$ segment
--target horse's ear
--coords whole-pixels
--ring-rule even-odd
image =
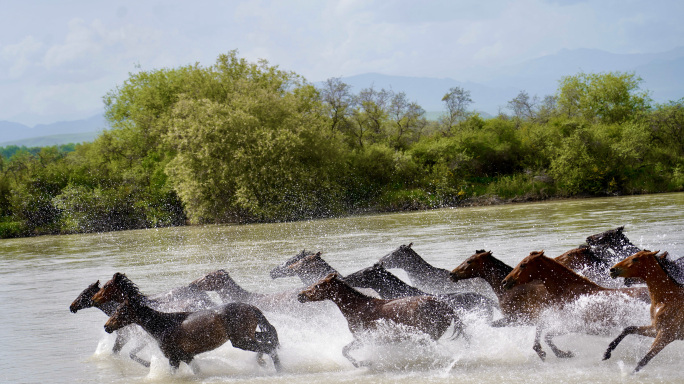
[[[313,256],[320,257],[322,253],[323,252],[319,251]]]
[[[412,242],[408,244],[408,248],[411,248],[413,244]]]
[[[324,279],[325,281],[329,281],[334,279],[339,278],[339,274],[335,272],[328,274]]]

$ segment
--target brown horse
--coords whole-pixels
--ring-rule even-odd
[[[634,372],[638,371],[642,368],[667,345],[676,340],[684,340],[684,285],[678,283],[668,271],[664,264],[667,257],[666,253],[658,257],[656,252],[644,250],[637,253],[614,265],[610,271],[612,277],[637,277],[645,280],[649,290],[651,301],[650,311],[652,323],[647,326],[634,326],[626,327],[619,336],[612,341],[604,355],[604,360],[609,359],[612,352],[627,335],[634,334],[655,338],[651,348],[636,366]]]
[[[100,305],[110,301],[123,301],[105,325],[105,331],[110,332],[133,323],[138,324],[154,338],[174,369],[178,368],[181,361],[189,364],[196,354],[212,350],[230,340],[236,348],[258,352],[257,361],[263,365],[263,353],[269,354],[273,360],[276,369],[281,369],[276,350],[279,344],[276,330],[266,319],[258,308],[244,303],[232,303],[204,310],[166,313],[158,311],[148,305],[150,301],[131,280],[121,273],[116,273],[92,298],[94,303]],[[257,326],[261,331],[257,332]]]
[[[244,289],[231,277],[227,271],[222,269],[209,273],[189,284],[200,290],[217,292],[224,302],[241,302],[253,305],[264,311],[290,312],[301,305],[297,300],[297,296],[301,289],[270,294],[263,294],[251,292]]]
[[[273,279],[287,277],[298,276],[306,287],[318,281],[331,273],[341,274],[321,258],[321,251],[314,254],[304,250],[297,255],[289,259],[284,263],[274,268],[270,271],[270,275]]]
[[[257,360],[263,365],[262,354],[268,354],[272,359],[276,370],[280,371],[280,363],[276,350],[279,345],[277,332],[258,308],[244,303],[230,303],[210,309],[191,312],[160,312],[137,300],[126,299],[109,319],[104,326],[106,332],[110,333],[129,324],[138,324],[156,340],[165,357],[169,359],[169,364],[176,370],[182,361],[189,365],[196,355],[216,349],[229,340],[237,348],[258,353]]]
[[[543,302],[539,302],[540,307],[545,309],[554,307],[560,309],[574,302],[582,296],[625,295],[640,300],[648,302],[648,291],[643,288],[605,288],[576,273],[557,261],[544,255],[543,251],[539,252],[535,251],[525,258],[506,276],[502,282],[504,288],[509,289],[534,282],[540,282],[550,294]],[[611,323],[612,312],[607,310],[594,313],[595,319],[586,319],[587,321],[592,320]],[[537,338],[541,332],[539,328],[543,325],[537,324]],[[540,351],[536,351],[541,359],[545,357]],[[551,333],[547,334],[547,338],[552,337]]]
[[[355,288],[369,288],[374,290],[382,299],[392,299],[410,296],[415,296],[430,295],[417,288],[411,286],[387,270],[378,263],[372,266],[362,269],[343,278],[346,283]],[[460,313],[471,312],[477,312],[482,313],[490,322],[493,316],[493,311],[498,305],[490,298],[474,292],[458,292],[445,294],[431,295],[444,302],[450,305],[452,309]]]
[[[113,301],[102,304],[95,304],[92,300],[92,296],[100,290],[99,280],[90,285],[80,293],[78,297],[73,301],[69,308],[73,314],[82,309],[91,308],[98,308],[108,316],[113,315],[119,304]],[[114,345],[111,352],[118,354],[126,343],[133,337],[134,330],[133,326],[128,326],[117,331]],[[150,367],[150,362],[144,360],[138,357],[137,353],[145,347],[146,343],[139,343],[129,354],[130,358],[135,361],[146,367]]]
[[[389,300],[370,297],[365,295],[349,286],[335,274],[330,274],[300,293],[299,301],[304,302],[330,300],[337,305],[348,323],[348,326],[355,340],[344,347],[342,353],[355,367],[366,364],[356,360],[349,354],[351,350],[359,348],[362,344],[360,337],[365,332],[378,330],[382,324],[389,322],[404,326],[426,334],[434,340],[439,339],[453,322],[455,323],[455,332],[461,333],[463,327],[462,323],[449,306],[431,296],[413,296]]]

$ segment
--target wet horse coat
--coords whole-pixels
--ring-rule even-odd
[[[644,250],[637,253],[614,265],[610,270],[612,278],[621,277],[637,277],[645,280],[648,287],[651,300],[650,312],[652,323],[647,326],[631,326],[624,329],[620,335],[611,342],[604,355],[604,360],[609,359],[612,352],[623,339],[630,334],[636,334],[655,338],[648,353],[639,362],[635,368],[635,373],[642,368],[667,345],[676,340],[684,340],[684,285],[677,282],[667,269],[667,254],[658,257],[656,252]]]
[[[353,365],[357,367],[363,364],[352,358],[348,352],[361,346],[362,342],[359,337],[364,333],[370,331],[375,331],[388,322],[398,324],[423,333],[435,340],[439,339],[454,321],[457,332],[462,331],[462,324],[460,320],[448,305],[430,296],[413,296],[389,300],[370,297],[358,292],[343,281],[335,274],[331,274],[300,293],[299,300],[303,302],[329,300],[336,304],[347,321],[349,329],[354,337],[354,341],[343,348],[343,354]]]

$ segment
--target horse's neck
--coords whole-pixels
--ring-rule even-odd
[[[684,298],[684,287],[676,282],[654,261],[654,264],[651,271],[642,277],[646,282],[651,300],[652,303],[657,303],[670,302],[674,300],[681,302]]]
[[[549,292],[555,296],[564,296],[571,292],[575,296],[594,293],[607,290],[607,288],[602,287],[583,277],[564,267],[559,264],[556,264],[546,269],[550,272],[551,277],[543,279],[543,283]]]
[[[261,295],[254,293],[250,292],[244,289],[240,286],[234,283],[228,286],[224,287],[218,291],[219,295],[232,301],[245,302],[259,297]]]
[[[479,277],[485,280],[492,288],[497,296],[503,295],[505,292],[502,283],[505,278],[513,269],[513,268],[498,259],[494,259],[484,268]]]
[[[381,297],[386,298],[392,298],[425,295],[425,292],[406,283],[397,277],[388,272],[379,274],[375,280],[377,283],[371,287],[376,290]]]
[[[330,300],[337,305],[340,310],[347,319],[357,317],[363,308],[368,308],[374,301],[379,300],[365,295],[362,293],[340,282],[339,285],[334,288],[335,290],[333,295],[331,295]]]
[[[184,312],[176,312],[168,313],[158,311],[148,306],[143,305],[136,309],[136,319],[135,323],[139,325],[157,340],[163,340],[170,330],[175,328],[187,318],[188,313]]]
[[[101,304],[94,304],[95,308],[96,307],[106,314],[106,315],[111,316],[114,314],[119,305],[120,304],[114,301],[108,301],[108,302]]]
[[[447,276],[450,272],[433,266],[424,260],[420,257],[416,255],[410,263],[404,263],[403,268],[407,273],[412,281],[422,281],[429,280],[435,275],[444,275],[445,271]]]

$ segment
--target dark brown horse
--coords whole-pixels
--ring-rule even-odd
[[[604,355],[604,360],[609,359],[612,352],[625,337],[630,334],[635,334],[654,338],[651,348],[636,366],[634,372],[638,371],[642,368],[667,345],[676,340],[684,340],[684,285],[678,283],[670,273],[665,265],[667,261],[667,253],[657,257],[657,252],[652,252],[645,250],[637,253],[614,265],[611,269],[611,277],[637,277],[646,281],[651,299],[651,306],[650,311],[652,323],[647,326],[630,326],[625,328],[620,335],[611,342]]]
[[[194,281],[190,284],[200,290],[209,291],[215,291],[221,298],[224,302],[241,302],[253,305],[264,311],[291,312],[301,306],[297,299],[297,296],[301,289],[296,289],[289,291],[267,294],[256,293],[245,290],[233,279],[227,271],[222,269],[209,273],[201,278]]]
[[[391,269],[395,268],[402,269],[408,274],[411,284],[423,291],[433,294],[437,294],[468,291],[485,292],[489,289],[481,286],[477,281],[459,282],[455,282],[450,279],[450,271],[445,269],[435,267],[428,263],[417,253],[412,248],[412,243],[406,245],[402,245],[393,251],[382,257],[379,261],[380,265],[387,269]]]
[[[377,292],[380,297],[384,299],[394,299],[402,297],[430,295],[406,283],[402,280],[385,269],[379,262],[372,266],[362,269],[343,278],[346,283],[355,288],[370,288]],[[493,309],[499,306],[490,298],[474,292],[463,292],[461,293],[455,293],[432,295],[438,299],[450,305],[453,309],[462,313],[475,311],[483,313],[489,321],[493,316]]]
[[[258,308],[244,303],[231,303],[205,310],[177,312],[160,312],[150,306],[150,301],[131,280],[121,273],[115,273],[111,279],[91,298],[95,304],[103,304],[107,302],[122,300],[121,304],[105,325],[105,331],[110,332],[133,323],[138,324],[150,334],[159,344],[160,348],[174,369],[178,367],[181,361],[189,364],[196,354],[212,350],[230,340],[236,348],[258,352],[257,361],[262,365],[264,352],[272,357],[276,369],[281,369],[276,350],[279,344],[276,330],[266,319]]]
[[[321,257],[321,252],[314,254],[303,250],[301,253],[294,257],[289,259],[281,265],[272,269],[270,275],[273,279],[277,278],[298,276],[306,287],[318,281],[322,278],[332,273],[340,274]]]
[[[439,339],[453,322],[455,323],[455,332],[461,332],[463,327],[462,323],[449,306],[431,296],[413,296],[389,300],[370,297],[363,294],[348,285],[335,274],[330,274],[300,293],[299,300],[303,302],[329,300],[333,301],[338,307],[347,321],[349,329],[354,337],[354,341],[344,347],[342,353],[356,368],[366,363],[356,361],[349,352],[363,345],[360,336],[369,331],[376,331],[384,324],[391,322],[426,334],[434,340]]]
[[[69,308],[72,313],[76,313],[77,311],[88,308],[98,308],[108,316],[113,315],[116,310],[118,303],[112,301],[100,305],[93,302],[92,296],[100,290],[99,280],[90,285],[80,293],[78,297],[72,302]],[[117,330],[114,345],[111,352],[118,354],[126,343],[133,337],[134,329],[133,325]],[[130,358],[144,366],[149,367],[150,363],[138,357],[137,353],[145,347],[147,343],[139,343],[129,354]]]
[[[512,289],[519,286],[535,282],[542,283],[550,295],[538,304],[542,308],[555,308],[562,309],[567,305],[573,303],[582,296],[610,296],[623,295],[648,302],[647,291],[642,288],[605,288],[576,273],[557,261],[544,255],[543,251],[532,253],[521,261],[505,278],[502,283],[505,289]],[[594,318],[590,320],[606,323],[613,323],[612,319],[613,313],[607,309],[593,313]],[[537,337],[539,337],[541,324],[537,324]],[[542,360],[545,356],[535,349]],[[547,338],[553,336],[547,333]]]
[[[277,332],[257,307],[243,303],[230,303],[210,309],[191,312],[159,312],[138,300],[126,299],[104,325],[105,331],[110,333],[129,324],[138,324],[156,340],[165,357],[169,359],[170,365],[176,370],[182,361],[189,365],[196,355],[216,349],[229,340],[237,348],[258,353],[257,360],[263,365],[263,354],[268,354],[272,359],[276,370],[280,371],[280,363],[276,350],[279,345]]]

